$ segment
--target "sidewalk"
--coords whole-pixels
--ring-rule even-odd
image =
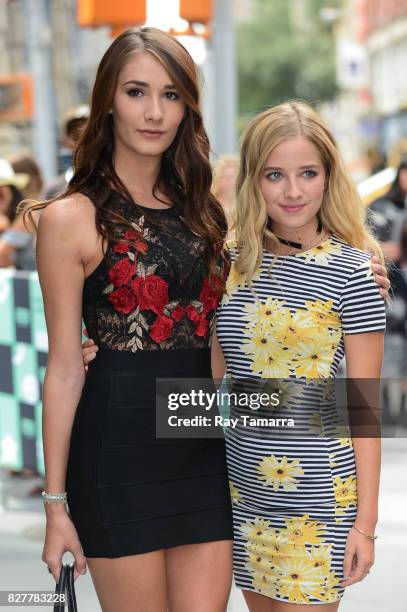
[[[361,583],[349,588],[340,608],[341,612],[406,612],[405,577],[405,563],[407,553],[407,439],[383,440],[383,461],[379,525],[377,530],[379,537],[376,550],[376,562],[367,579]],[[41,500],[26,498],[25,493],[36,483],[31,479],[12,478],[7,481],[11,488],[6,510],[0,513],[0,590],[53,590],[54,582],[41,559],[44,525],[44,519]],[[88,612],[101,612],[96,598],[90,576],[88,574],[76,581],[76,587],[79,609]],[[246,607],[240,591],[233,589],[227,612],[247,612]],[[35,610],[50,610],[50,607],[40,607],[18,606],[20,612],[31,612]],[[18,607],[10,607],[11,611]]]

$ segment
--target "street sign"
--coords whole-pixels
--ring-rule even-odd
[[[30,74],[9,74],[5,75],[0,75],[0,122],[14,122],[27,121],[33,117],[33,80]]]

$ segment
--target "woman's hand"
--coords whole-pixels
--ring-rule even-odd
[[[345,553],[343,568],[344,579],[341,582],[341,586],[347,587],[364,579],[369,572],[374,563],[374,541],[370,540],[351,527],[348,535]]]
[[[388,291],[390,287],[390,283],[387,272],[386,268],[381,264],[379,259],[375,255],[372,258],[372,269],[374,277],[376,282],[379,286],[379,291],[383,298],[387,300],[389,296]]]
[[[89,339],[82,343],[82,354],[84,366],[87,373],[88,369],[88,365],[96,356],[96,354],[99,349],[99,347],[95,344],[93,340]],[[85,327],[82,333],[87,337],[88,337],[88,333]]]
[[[96,353],[99,349],[92,339],[87,339],[82,345],[82,352],[83,360],[85,368],[85,371],[88,371],[88,364],[96,357]]]
[[[86,559],[83,553],[77,532],[66,510],[61,507],[48,509],[47,513],[46,532],[43,550],[42,559],[50,569],[55,581],[58,582],[60,574],[62,562],[62,558],[65,552],[71,552],[75,559],[74,581],[81,574],[86,574]]]

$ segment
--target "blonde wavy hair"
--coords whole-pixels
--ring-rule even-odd
[[[235,238],[239,252],[236,262],[236,271],[250,284],[257,268],[261,265],[265,237],[276,243],[275,236],[268,225],[268,216],[266,210],[266,204],[260,189],[260,179],[268,157],[275,147],[287,139],[301,136],[309,140],[319,151],[326,174],[326,187],[319,215],[324,228],[353,246],[376,255],[383,261],[383,256],[379,245],[367,227],[367,211],[358,194],[356,187],[347,173],[335,139],[317,113],[307,103],[293,100],[271,108],[257,115],[249,124],[243,136],[237,185],[237,203],[234,222],[235,228]]]

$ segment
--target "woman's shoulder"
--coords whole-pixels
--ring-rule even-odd
[[[348,264],[353,265],[353,267],[357,267],[372,258],[372,254],[367,251],[358,248],[352,245],[345,240],[333,234],[330,239],[331,244],[335,245],[339,247],[338,255],[339,255],[342,262]]]
[[[40,227],[49,226],[64,226],[68,228],[75,227],[76,231],[80,230],[81,226],[94,219],[95,213],[95,207],[88,197],[80,193],[74,193],[49,203],[40,211]]]

